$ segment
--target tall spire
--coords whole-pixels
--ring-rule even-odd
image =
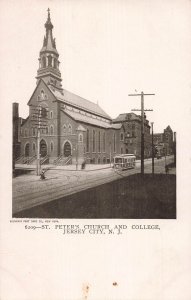
[[[48,13],[47,20],[45,24],[46,34],[43,41],[43,46],[40,52],[39,63],[39,68],[37,72],[37,83],[40,78],[43,78],[45,82],[51,86],[52,86],[57,89],[62,90],[61,80],[61,74],[59,70],[59,59],[58,61],[59,56],[58,52],[57,52],[55,39],[52,34],[53,25],[51,21],[50,14],[50,10],[48,7]]]
[[[46,36],[44,38],[43,49],[42,47],[41,52],[48,51],[54,52],[54,53],[58,54],[56,47],[55,40],[54,38],[53,40],[52,31],[53,27],[54,27],[52,23],[51,22],[50,14],[50,10],[48,7],[48,15],[47,20],[44,26],[45,26],[46,30]]]
[[[52,30],[53,28],[53,26],[51,22],[50,13],[50,9],[48,8],[47,12],[48,10],[48,16],[47,20],[45,24],[45,27],[48,31],[48,29]]]

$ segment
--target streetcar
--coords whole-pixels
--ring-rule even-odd
[[[115,169],[119,169],[123,170],[128,169],[135,168],[136,156],[133,154],[123,154],[119,155],[116,155],[114,158],[114,162],[113,166]]]

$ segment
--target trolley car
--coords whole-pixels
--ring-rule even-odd
[[[119,155],[116,155],[114,158],[114,163],[113,167],[117,169],[125,170],[126,169],[135,168],[135,166],[136,156],[133,154],[123,154]]]

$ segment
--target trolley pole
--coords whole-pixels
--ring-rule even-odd
[[[132,111],[141,111],[141,174],[144,175],[144,121],[145,123],[144,118],[144,112],[147,111],[153,111],[153,109],[144,109],[144,96],[156,95],[154,94],[146,94],[143,92],[140,93],[142,94],[130,94],[127,96],[141,96],[141,109],[132,109]]]
[[[152,132],[152,174],[154,177],[154,146],[153,131],[153,126],[154,122],[151,122]]]

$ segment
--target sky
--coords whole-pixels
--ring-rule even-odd
[[[169,124],[173,131],[178,131],[181,124],[180,120],[190,117],[191,81],[191,1],[177,0],[158,1],[144,0],[101,0],[69,0],[56,1],[48,0],[35,1],[31,0],[26,1],[20,0],[0,0],[0,34],[1,38],[0,57],[1,66],[0,79],[0,99],[9,111],[12,102],[18,102],[20,115],[27,118],[28,112],[27,103],[35,88],[39,53],[42,46],[45,31],[44,24],[47,18],[47,9],[50,8],[51,19],[54,26],[53,35],[56,39],[56,43],[59,54],[63,88],[100,105],[112,118],[116,118],[120,113],[128,113],[135,108],[140,109],[141,102],[140,97],[129,97],[128,94],[136,92],[154,93],[155,96],[145,96],[145,109],[153,109],[153,112],[147,112],[147,117],[150,122],[154,122],[154,132],[162,132]]]

